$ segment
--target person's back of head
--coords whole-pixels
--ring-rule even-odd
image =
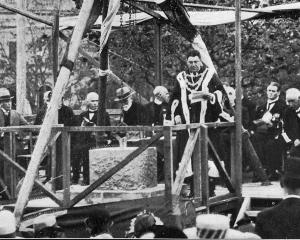
[[[54,215],[50,214],[43,214],[45,215],[41,215],[34,219],[33,222],[34,234],[35,238],[53,238],[64,237],[63,229],[58,226],[57,223],[56,218]]]
[[[112,219],[109,212],[107,210],[103,209],[95,209],[95,211],[91,214],[89,216],[85,221],[86,227],[90,230],[91,236],[95,236],[100,234],[107,233],[110,231],[109,229],[113,223]]]
[[[0,212],[0,238],[15,238],[16,236],[16,221],[14,216],[13,213],[7,210],[3,210],[1,211]]]
[[[186,239],[187,237],[183,231],[177,227],[173,226],[157,225],[153,225],[152,227],[148,228],[146,232],[148,233],[152,233],[154,234],[154,238],[182,238]]]

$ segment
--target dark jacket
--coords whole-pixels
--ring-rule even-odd
[[[147,115],[146,125],[163,125],[164,116],[162,115],[167,114],[168,106],[168,104],[167,103],[163,103],[159,105],[154,102],[149,102],[145,107],[147,112],[146,117]]]
[[[74,114],[72,108],[69,107],[65,105],[62,105],[60,109],[58,111],[58,124],[63,124],[66,126],[75,126],[76,124]],[[47,106],[45,103],[38,111],[34,124],[35,125],[40,125],[42,124],[46,113],[47,107]]]
[[[284,112],[287,106],[284,100],[278,99],[280,100],[276,101],[270,112],[273,116],[279,115],[279,120],[283,119]],[[278,128],[276,124],[275,124],[271,127],[267,127],[263,125],[259,127],[256,128],[257,131],[265,133],[269,135],[270,136],[274,136],[278,134]],[[257,107],[255,116],[255,120],[261,119],[263,116],[267,111],[267,103],[264,103],[264,104]]]
[[[133,102],[131,107],[130,107],[128,111],[122,111],[121,118],[122,118],[121,121],[122,122],[128,125],[128,126],[143,125],[146,123],[146,111],[144,105],[141,104],[136,102]]]
[[[287,198],[278,204],[278,205],[263,211],[259,213],[257,217],[255,230],[258,235],[262,238],[283,239],[291,239],[300,238],[300,199],[296,198]]]

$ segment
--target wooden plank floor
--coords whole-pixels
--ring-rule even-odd
[[[244,183],[242,186],[242,195],[243,197],[260,198],[283,198],[284,195],[279,182],[272,182],[272,185],[266,186],[261,186],[261,183]],[[228,190],[225,188],[217,185],[216,190],[216,196],[228,193]]]

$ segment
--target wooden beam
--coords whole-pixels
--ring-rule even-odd
[[[172,194],[176,196],[179,196],[181,191],[182,185],[183,184],[186,172],[186,170],[191,159],[192,154],[200,131],[200,129],[196,129],[198,130],[192,131],[186,144],[186,146],[180,163],[179,164],[179,168],[174,182],[174,186]]]
[[[82,192],[72,199],[70,204],[69,207],[73,207],[75,205],[90,193],[107,180],[117,172],[128,164],[135,158],[143,152],[152,144],[160,138],[163,134],[161,133],[157,133],[157,134],[153,136],[150,140],[147,141],[141,146],[133,152],[131,153],[122,161],[108,171],[102,176]]]
[[[236,97],[236,110],[235,114],[236,128],[236,133],[235,131],[236,136],[235,140],[236,140],[235,144],[236,148],[235,157],[236,162],[235,163],[235,170],[236,174],[233,180],[234,187],[238,197],[242,196],[241,190],[242,180],[242,97],[241,82],[242,78],[241,73],[241,66],[242,62],[241,55],[241,5],[240,0],[235,0],[235,6],[236,10],[235,15],[235,75]]]
[[[63,174],[63,195],[64,207],[68,207],[70,203],[70,196],[71,198],[70,189],[71,167],[70,155],[71,153],[70,149],[71,147],[71,142],[70,133],[66,131],[62,132],[62,146],[58,146],[61,147],[62,147],[62,166],[61,166],[63,170],[62,172]]]
[[[24,174],[24,175],[26,174],[26,170],[17,163],[10,158],[7,154],[0,150],[0,158],[1,158],[6,162],[13,168],[18,171]],[[60,206],[63,206],[63,203],[50,191],[46,188],[44,186],[41,182],[36,179],[35,178],[34,182],[37,187],[41,190],[50,198],[54,201]]]
[[[202,198],[202,202],[203,206],[206,206],[206,212],[209,212],[208,202],[209,196],[209,190],[208,171],[208,127],[203,124],[201,124],[200,131],[200,136],[201,152],[201,156],[200,160],[201,164],[201,176]]]
[[[16,23],[17,27],[16,32],[17,32],[16,37],[16,72],[16,109],[20,114],[24,115],[26,96],[27,91],[26,90],[26,63],[27,59],[26,48],[26,28],[24,27],[26,24],[25,20],[26,20],[24,17],[18,14],[16,17]],[[19,0],[15,3],[17,3],[17,7],[20,9],[25,9],[27,4],[27,0]]]
[[[53,86],[54,86],[57,80],[58,68],[58,59],[59,33],[59,17],[60,11],[59,6],[56,5],[55,7],[54,14],[54,18],[52,30],[52,48],[53,66],[53,70],[52,68],[53,74]],[[61,2],[59,1],[56,3],[58,4]]]
[[[224,180],[227,187],[230,192],[233,193],[235,192],[235,190],[229,176],[227,172],[223,167],[221,163],[221,160],[213,144],[209,138],[208,137],[208,142],[214,154],[213,159],[214,163],[216,166],[220,175],[221,175],[222,179]]]
[[[173,159],[173,154],[172,133],[172,127],[170,126],[165,126],[163,131],[164,137],[164,170],[165,190],[165,199],[167,211],[171,214],[173,213],[173,197],[172,193],[173,187]]]
[[[106,99],[107,79],[107,75],[100,75],[100,78],[98,82],[98,92],[99,98],[98,102],[97,121],[97,125],[100,126],[105,126],[106,124],[106,113],[105,115],[106,109]],[[100,70],[104,71],[108,70],[108,43],[107,41],[101,52],[99,57],[100,61]],[[103,0],[102,17],[102,22],[104,22],[106,18],[108,12],[109,2],[108,0]],[[96,135],[96,142],[98,148],[100,145],[103,134],[102,132],[101,132]]]
[[[228,10],[235,11],[235,7],[220,6],[212,5],[203,4],[187,3],[182,4],[186,7],[200,8],[213,9],[224,10]],[[262,13],[275,13],[271,10],[259,9],[255,9],[243,8],[241,10],[244,12]]]
[[[159,14],[154,11],[153,10],[146,7],[133,2],[134,1],[122,0],[129,5],[133,6],[134,7],[139,10],[148,14],[157,20],[164,21],[166,21],[166,19],[164,18]]]
[[[17,230],[20,225],[20,221],[23,214],[24,209],[28,201],[29,196],[32,189],[33,185],[42,156],[43,152],[46,147],[50,137],[55,115],[69,79],[72,69],[78,53],[78,49],[80,45],[82,37],[93,7],[94,1],[90,0],[91,1],[84,1],[81,10],[79,14],[79,18],[75,26],[70,43],[66,56],[66,60],[60,71],[57,82],[53,90],[53,94],[42,125],[32,156],[31,160],[28,167],[27,172],[20,190],[19,196],[17,200],[14,212],[16,219]]]
[[[201,145],[200,136],[200,132],[199,132],[192,156],[193,171],[194,175],[193,177],[194,179],[194,198],[197,199],[201,200],[201,187],[202,189],[201,182],[201,155]]]

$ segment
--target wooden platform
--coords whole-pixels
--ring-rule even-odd
[[[282,199],[284,195],[279,182],[272,182],[272,185],[266,186],[261,186],[261,183],[257,182],[259,183],[244,183],[242,186],[242,195],[244,198],[247,197],[253,198],[268,199],[272,199],[276,198]],[[225,187],[217,186],[216,189],[216,193],[217,197],[219,195],[228,193],[228,191]]]

